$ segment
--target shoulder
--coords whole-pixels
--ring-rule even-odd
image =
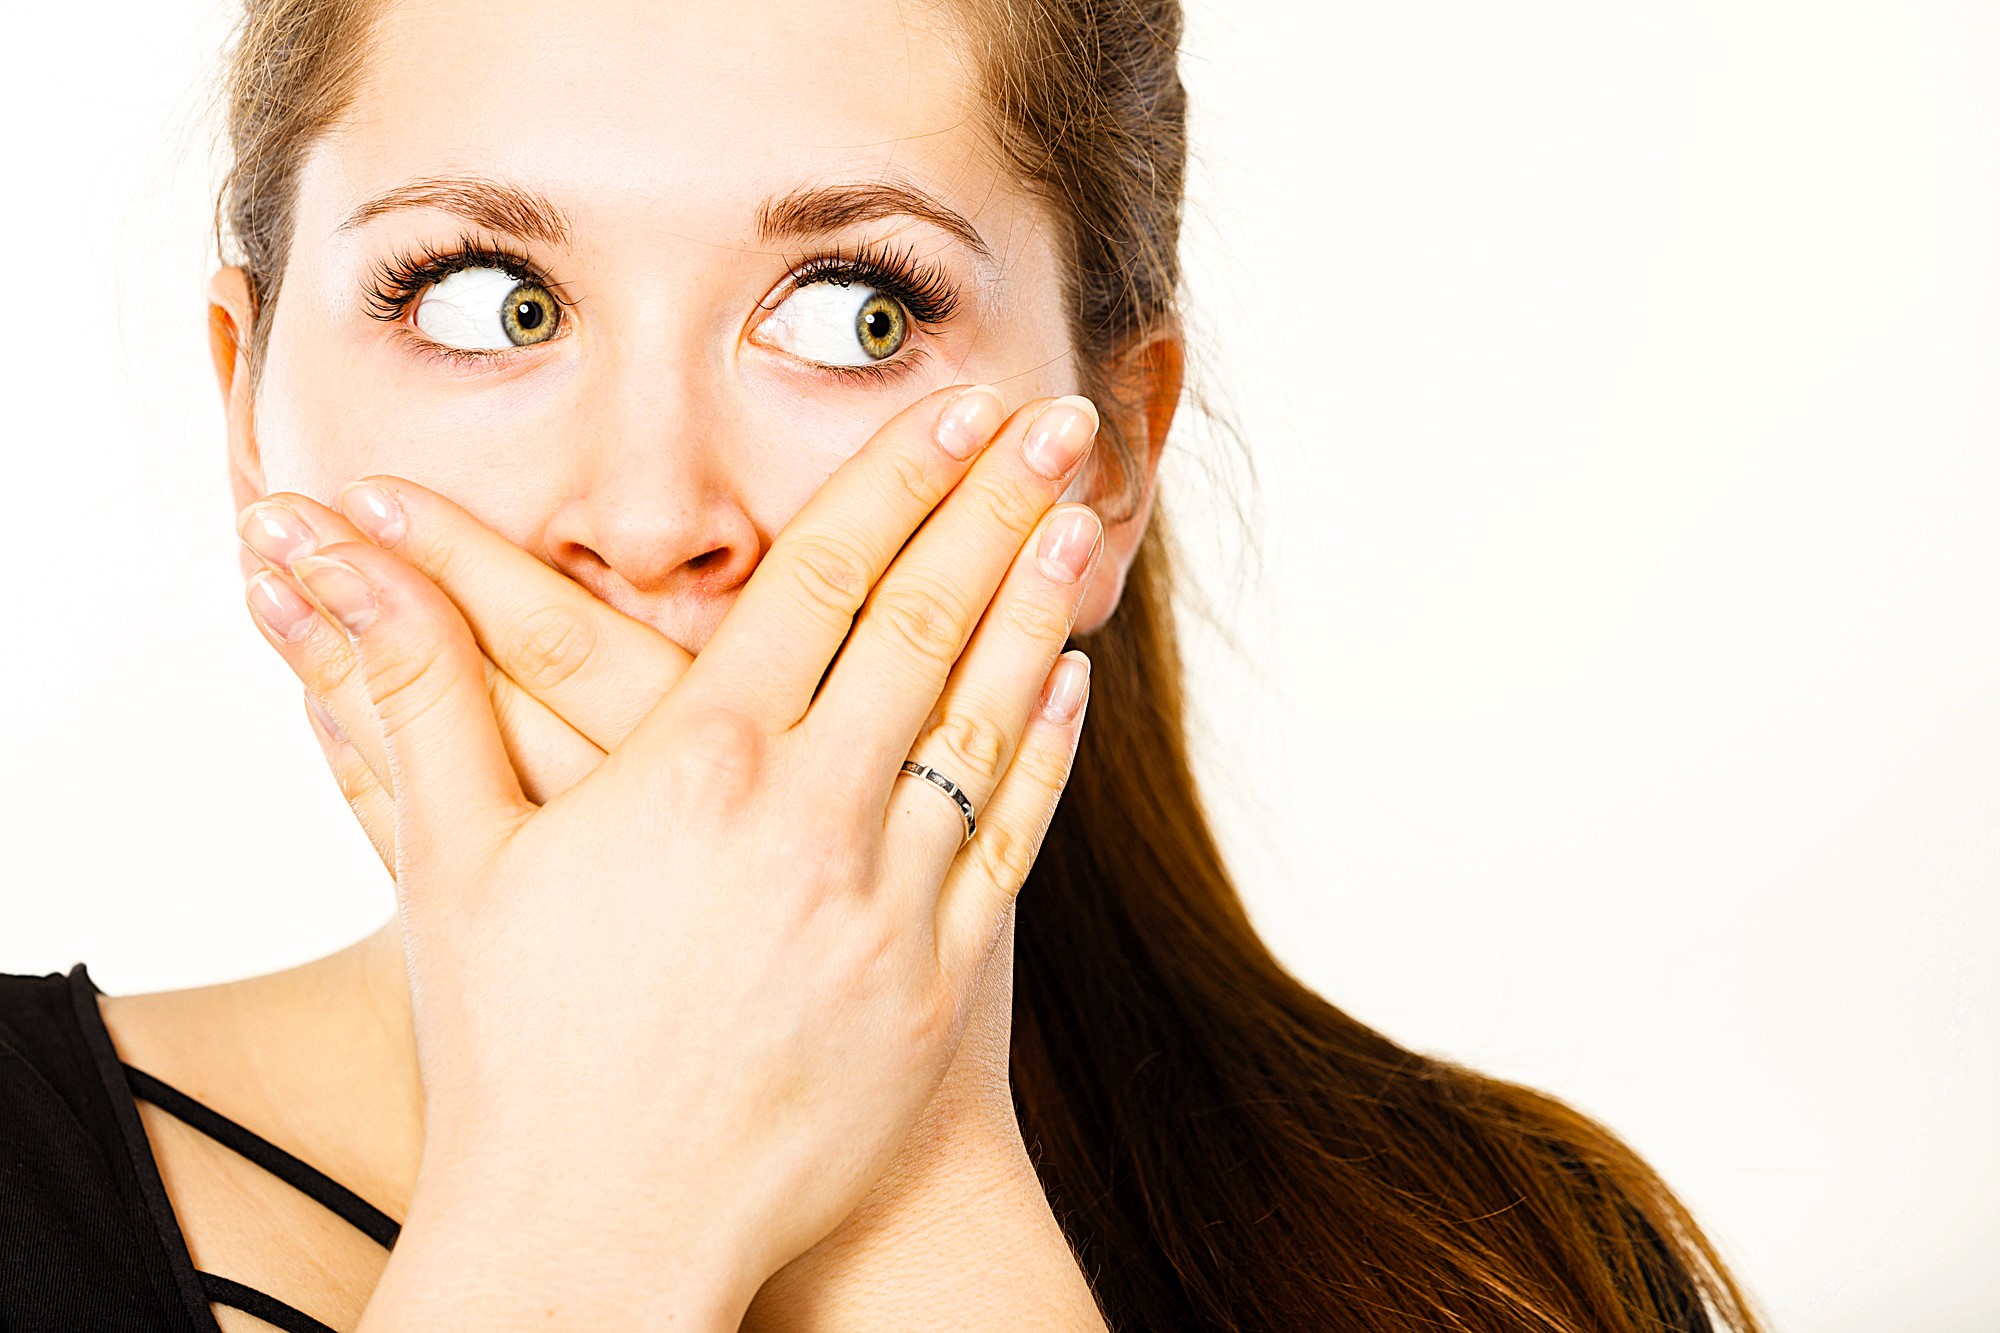
[[[72,1111],[89,1100],[99,1080],[77,1013],[77,986],[88,987],[87,975],[80,966],[69,975],[51,974],[40,976],[0,974],[0,1066],[11,1080],[38,1079]],[[13,1122],[27,1106],[11,1097],[0,1103],[0,1117]]]
[[[0,1327],[154,1327],[177,1303],[170,1300],[171,1283],[106,1082],[106,1072],[81,1003],[95,1001],[87,975],[80,967],[69,975],[27,976],[0,974],[0,1234],[10,1238],[0,1249]]]

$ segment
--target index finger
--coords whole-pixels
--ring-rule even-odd
[[[434,581],[458,607],[486,656],[508,677],[603,750],[614,748],[681,677],[692,658],[683,648],[650,626],[628,616],[492,529],[451,500],[408,479],[378,474],[347,485],[339,496],[343,513],[377,545],[391,550]]]
[[[737,710],[776,731],[791,726],[804,714],[828,666],[877,580],[925,517],[953,487],[1007,418],[1004,402],[992,386],[978,385],[937,391],[896,415],[826,481],[783,529],[690,669],[689,684],[697,678],[726,695]]]

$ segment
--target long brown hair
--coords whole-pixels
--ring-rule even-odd
[[[1758,1328],[1753,1312],[1693,1220],[1653,1171],[1606,1129],[1545,1095],[1406,1050],[1335,1008],[1287,973],[1254,931],[1217,850],[1187,762],[1166,533],[1156,521],[1143,539],[1118,612],[1085,643],[1094,661],[1092,710],[1069,786],[1017,916],[1013,1089],[1020,1121],[1053,1206],[1115,1329],[1508,1330],[1572,1333]],[[957,0],[969,10],[994,136],[1022,179],[1039,192],[1062,231],[1073,341],[1085,390],[1101,399],[1119,394],[1118,357],[1177,317],[1178,248],[1187,145],[1178,0]],[[216,220],[267,317],[289,249],[298,168],[313,139],[344,112],[362,64],[373,0],[248,0],[224,83],[231,162]],[[1130,485],[1139,478],[1130,442],[1111,432],[1099,454]],[[270,320],[258,318],[249,344],[254,378]]]

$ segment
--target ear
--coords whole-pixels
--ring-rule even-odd
[[[255,431],[254,398],[249,362],[249,340],[256,313],[247,272],[238,265],[218,269],[208,284],[207,322],[210,353],[224,405],[231,492],[237,512],[267,493]],[[259,564],[246,550],[238,553],[246,578]]]
[[[1138,470],[1137,477],[1124,476],[1116,465],[1092,467],[1079,497],[1106,512],[1103,553],[1080,606],[1072,634],[1083,635],[1100,628],[1116,609],[1151,514],[1161,456],[1181,397],[1185,366],[1185,338],[1177,322],[1149,332],[1118,355],[1110,370],[1107,401],[1099,404],[1100,410],[1115,414],[1116,424],[1132,453],[1130,465]]]

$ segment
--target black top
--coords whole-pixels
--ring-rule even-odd
[[[98,1010],[97,990],[80,963],[66,976],[0,976],[0,1239],[0,1330],[160,1330],[164,1333],[219,1333],[210,1303],[241,1309],[289,1333],[334,1333],[322,1322],[258,1290],[196,1269],[168,1200],[134,1098],[153,1104],[292,1184],[385,1246],[393,1245],[398,1228],[393,1220],[316,1169],[151,1076],[120,1062]]]

